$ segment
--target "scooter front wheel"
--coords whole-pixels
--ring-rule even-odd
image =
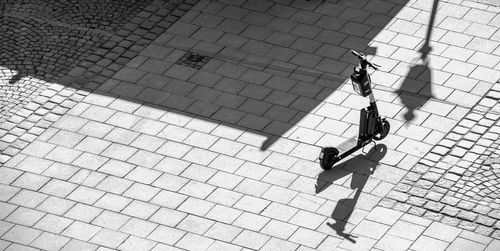
[[[337,149],[333,147],[326,147],[328,148],[323,148],[321,151],[319,159],[321,168],[325,170],[328,170],[332,168],[334,164],[338,161],[338,157],[337,159],[339,153],[338,149]]]
[[[379,130],[373,137],[373,139],[378,141],[383,139],[389,134],[390,128],[390,124],[385,118],[383,119],[382,119],[379,126]]]

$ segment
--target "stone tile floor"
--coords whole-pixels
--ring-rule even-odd
[[[425,249],[498,250],[497,225],[488,221],[495,218],[496,197],[489,200],[466,181],[476,176],[493,180],[487,171],[480,155],[494,157],[494,143],[488,141],[496,131],[495,122],[500,60],[498,7],[465,1],[253,1],[153,1],[110,33],[110,40],[85,57],[63,77],[50,79],[47,87],[0,126],[0,248],[10,250],[32,249],[209,250],[233,249],[292,250],[365,250]],[[338,144],[357,134],[358,112],[368,102],[355,94],[346,80],[356,61],[347,51],[351,48],[366,52],[383,68],[372,75],[381,112],[392,124],[391,134],[376,148],[360,152],[325,173],[319,168],[317,157],[321,147]],[[446,193],[473,204],[473,210],[486,202],[491,211],[468,211],[463,204],[454,216],[435,209],[441,183],[417,182],[407,195],[425,195],[425,204],[395,203],[394,194],[425,165],[429,168],[421,180],[426,182],[432,174],[445,174],[442,180],[458,181]],[[187,52],[208,56],[194,69],[179,62]],[[469,133],[485,138],[472,146]],[[489,142],[491,148],[476,151]],[[1,65],[10,71],[12,65]],[[411,194],[419,188],[422,194]]]
[[[89,1],[78,3],[81,1],[41,1],[31,0],[13,1],[7,0],[0,3],[0,13],[2,17],[0,24],[2,35],[0,39],[0,97],[0,121],[5,122],[11,115],[38,96],[40,92],[47,88],[48,82],[61,77],[78,64],[78,62],[103,45],[115,30],[137,14],[143,8],[149,4],[151,0],[131,1],[109,1],[99,4]]]

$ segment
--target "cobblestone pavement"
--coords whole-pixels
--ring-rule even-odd
[[[500,159],[499,151],[500,135],[500,85],[497,84],[440,142],[414,167],[407,174],[382,203],[387,206],[437,221],[464,228],[486,236],[493,236],[500,239],[499,223],[500,215],[499,193],[498,189],[500,185],[498,180]]]
[[[500,246],[496,223],[498,201],[488,182],[493,186],[496,162],[494,134],[498,134],[498,86],[494,84],[500,77],[500,19],[498,7],[467,1],[365,1],[239,0],[233,1],[153,1],[108,32],[109,39],[57,78],[44,78],[47,87],[0,124],[0,249],[93,250],[119,249],[124,250],[407,250],[499,250]],[[347,52],[351,48],[366,52],[383,67],[372,75],[380,112],[391,122],[391,134],[376,147],[358,152],[329,171],[322,171],[316,161],[320,148],[345,141],[358,133],[359,109],[368,102],[355,94],[346,80],[357,60]],[[479,178],[483,183],[472,186]]]
[[[67,1],[53,0],[47,1],[31,0],[13,1],[7,0],[0,3],[0,31],[1,35],[0,41],[0,122],[4,122],[9,117],[48,87],[47,83],[63,76],[83,59],[106,42],[117,28],[122,26],[124,21],[133,17],[152,0],[100,1]]]
[[[96,88],[117,71],[163,31],[186,10],[188,5],[179,4],[179,1],[164,2],[158,1],[152,3],[121,27],[106,26],[109,31],[115,30],[114,33],[105,33],[109,38],[97,49],[72,60],[80,65],[71,69],[66,69],[61,72],[53,71],[58,74],[54,77],[50,66],[46,69],[42,67],[37,71],[49,80],[51,76],[57,83],[51,82],[32,76],[15,84],[6,83],[16,79],[9,67],[1,70],[6,73],[1,86],[6,92],[6,98],[11,104],[5,106],[5,114],[1,119],[0,137],[2,137],[0,144],[0,163],[13,156],[31,142],[63,114],[91,91]],[[43,9],[45,5],[35,3],[20,6],[29,9]],[[56,22],[57,24],[77,30],[82,29],[88,32],[86,28],[72,26],[65,23]],[[75,13],[76,17],[67,23],[78,23],[84,21],[78,19],[79,13]],[[15,60],[10,68],[24,68]],[[88,9],[102,9],[102,6],[92,8],[92,5],[84,5]],[[98,27],[90,31],[104,34],[104,30],[97,30]],[[33,92],[26,91],[22,84],[26,84]],[[98,24],[89,22],[88,27],[94,27]],[[64,20],[72,19],[71,15],[67,15]],[[48,54],[47,60],[52,61],[50,54]],[[127,2],[123,2],[123,7],[128,6]],[[27,101],[31,102],[21,107]],[[46,22],[42,19],[37,20],[41,22]],[[106,16],[106,12],[99,14]],[[49,18],[48,22],[54,23]],[[17,112],[12,116],[11,112]],[[135,8],[141,6],[136,4]]]

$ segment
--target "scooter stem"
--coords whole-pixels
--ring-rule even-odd
[[[374,96],[373,91],[369,94],[369,97],[370,103],[375,103],[376,101]]]
[[[378,109],[376,103],[376,101],[372,90],[372,93],[369,94],[370,104],[370,106],[374,111],[377,117],[378,115],[379,117],[378,113]]]

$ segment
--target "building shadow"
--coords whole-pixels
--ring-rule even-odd
[[[419,50],[420,58],[414,60],[417,64],[411,66],[400,87],[396,92],[401,94],[399,96],[403,105],[405,106],[407,110],[403,116],[406,122],[411,122],[415,117],[415,110],[423,106],[430,98],[434,98],[432,91],[432,71],[429,66],[429,53],[433,50],[430,45],[430,41],[437,11],[439,0],[434,0],[427,30],[425,41]],[[402,92],[413,93],[418,93],[422,95],[409,95]]]
[[[324,190],[334,182],[339,179],[344,177],[352,173],[350,187],[352,189],[357,189],[353,197],[341,199],[337,202],[336,206],[332,213],[331,217],[335,220],[335,223],[327,223],[337,234],[339,236],[351,242],[355,243],[356,236],[346,232],[345,229],[364,187],[370,176],[370,175],[374,173],[379,163],[387,153],[387,146],[383,144],[378,144],[370,149],[366,154],[359,154],[352,159],[342,168],[335,166],[330,170],[322,172],[318,177],[316,191],[318,193]],[[350,165],[351,162],[355,164]]]
[[[193,39],[179,42],[184,51],[200,49],[220,62],[230,62],[241,67],[269,73],[273,76],[286,77],[304,85],[295,96],[297,102],[290,103],[286,95],[289,88],[285,85],[271,88],[276,97],[252,97],[260,95],[262,86],[245,82],[243,88],[256,88],[247,91],[251,95],[242,95],[195,82],[190,79],[176,79],[176,83],[163,82],[159,89],[150,88],[138,82],[142,80],[128,82],[118,78],[116,73],[129,68],[135,70],[136,58],[145,47],[159,45],[151,43],[160,36],[166,35],[160,28],[168,29],[166,22],[147,23],[135,33],[123,28],[123,22],[113,22],[113,20],[128,16],[134,16],[138,12],[124,13],[118,17],[107,15],[115,12],[111,6],[107,11],[94,11],[101,14],[106,22],[117,23],[111,31],[104,26],[96,26],[109,33],[99,33],[90,26],[83,30],[79,28],[83,23],[72,23],[73,17],[66,11],[60,14],[56,23],[39,23],[50,16],[35,18],[8,13],[12,9],[3,8],[2,20],[10,25],[1,26],[0,31],[6,34],[16,34],[12,29],[18,29],[23,32],[13,36],[0,38],[0,45],[4,54],[0,54],[0,66],[20,73],[7,81],[12,85],[9,90],[15,90],[20,79],[27,76],[92,92],[98,90],[100,95],[107,95],[162,109],[171,112],[186,113],[198,118],[251,132],[265,137],[260,146],[261,150],[269,149],[279,138],[288,137],[287,133],[344,84],[353,66],[357,63],[357,59],[349,53],[349,49],[355,49],[368,55],[375,54],[376,48],[370,47],[370,43],[378,34],[406,4],[409,0],[387,3],[383,18],[379,13],[369,12],[369,5],[373,1],[312,1],[298,0],[291,3],[291,7],[315,12],[320,17],[326,17],[321,27],[312,27],[325,32],[324,44],[345,49],[345,53],[334,56],[320,67],[323,62],[311,67],[286,64],[287,60],[282,61],[266,58],[265,53],[259,57],[252,54],[239,61],[226,58],[221,52],[225,47],[220,50],[214,50],[203,41],[196,41],[198,46],[187,47]],[[342,31],[342,25],[348,21],[360,22],[374,18],[369,30],[364,34],[350,30]],[[252,100],[246,108],[253,111],[261,109],[251,105],[261,101],[268,101],[269,109],[252,113],[233,105],[243,99]],[[130,90],[146,87],[142,95],[162,95],[167,101],[157,104],[150,99],[140,99]],[[193,99],[186,93],[179,94],[190,86],[201,87],[197,94],[210,101]],[[262,1],[247,1],[242,7],[246,11],[263,9]],[[230,103],[216,104],[209,94],[219,92],[225,95]],[[82,35],[92,38],[80,46],[66,46],[64,42],[72,43],[73,36],[77,41]],[[287,51],[288,47],[270,43],[256,37],[246,37],[246,39],[262,42],[267,46]],[[115,82],[119,82],[114,89],[98,89],[103,86]],[[288,16],[285,5],[283,14],[276,9],[273,17]],[[65,2],[50,0],[65,5],[57,9],[66,9],[73,1]],[[182,4],[175,10],[190,11],[188,7]],[[126,86],[128,94],[113,91]],[[227,80],[226,84],[243,81],[237,78]],[[317,93],[313,93],[307,86],[322,89]],[[96,45],[101,46],[95,53],[88,49]],[[328,70],[335,67],[339,68],[335,76]],[[25,56],[14,47],[31,52]],[[201,68],[205,72],[214,73],[214,68]],[[174,23],[180,17],[176,16],[166,21]],[[90,58],[90,60],[72,60],[75,54],[74,58]],[[338,20],[338,25],[327,21],[331,19]],[[70,39],[66,39],[62,34],[71,34]],[[103,38],[109,38],[113,41],[102,42]],[[283,5],[275,1],[268,5]],[[204,14],[203,8],[199,9],[197,14]],[[34,41],[24,41],[31,35]],[[171,49],[178,49],[163,41]],[[154,64],[149,66],[159,68],[163,66]],[[171,85],[177,93],[167,89]],[[118,0],[106,1],[115,4]],[[266,24],[262,28],[271,29]],[[43,10],[35,13],[48,13]],[[64,48],[57,47],[61,42]],[[35,50],[43,47],[47,50]],[[207,65],[215,66],[210,61]],[[192,103],[183,107],[188,101]]]

